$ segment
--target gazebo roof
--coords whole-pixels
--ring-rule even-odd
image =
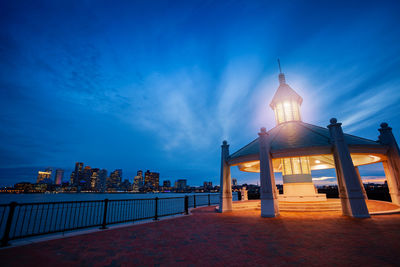
[[[275,93],[271,102],[270,105],[271,108],[275,108],[274,107],[276,103],[290,99],[290,100],[294,100],[300,104],[300,106],[303,100],[302,97],[287,84],[284,82],[282,82]]]
[[[298,149],[301,150],[317,147],[331,147],[329,129],[298,121],[290,121],[292,122],[282,123],[268,131],[271,148],[272,153],[281,151]],[[230,160],[250,155],[259,154],[259,141],[258,138],[229,156]],[[350,146],[365,146],[369,147],[374,146],[380,147],[382,146],[379,142],[363,138],[348,134],[344,134],[345,141]]]

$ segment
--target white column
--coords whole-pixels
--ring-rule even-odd
[[[261,128],[261,132],[259,134],[259,142],[260,148],[259,152],[260,162],[260,181],[261,189],[260,187],[261,209],[261,217],[275,217],[279,215],[279,209],[278,205],[274,175],[273,171],[272,158],[270,154],[270,146],[267,133],[265,128]]]
[[[335,161],[335,167],[339,186],[341,191],[340,196],[342,203],[343,216],[344,215],[360,218],[366,218],[370,217],[356,170],[353,164],[348,147],[344,139],[344,135],[341,127],[341,123],[337,123],[337,119],[333,118],[329,121],[332,123],[328,126],[330,132],[331,140],[333,147],[333,154]]]
[[[228,141],[223,141],[223,143],[221,147],[222,148],[221,157],[221,165],[220,188],[220,203],[219,207],[218,212],[223,212],[232,211],[232,191],[231,180],[230,167],[227,161],[229,156],[229,146],[227,142]]]
[[[388,147],[387,156],[387,161],[382,162],[384,169],[392,201],[395,204],[400,205],[400,151],[394,136],[392,132],[392,128],[386,123],[382,123],[380,129],[378,129],[380,132],[379,139],[380,143]]]
[[[350,216],[352,215],[349,201],[348,200],[345,184],[343,176],[340,171],[339,171],[341,167],[340,166],[339,159],[334,154],[333,156],[335,165],[336,177],[337,175],[338,189],[339,197],[341,202],[342,212],[343,215]]]
[[[358,176],[358,180],[359,180],[362,191],[365,199],[367,200],[368,198],[366,193],[365,188],[363,184],[361,175],[360,174],[358,166],[355,167],[355,168],[357,176]]]
[[[398,181],[395,177],[393,168],[391,164],[387,161],[384,161],[382,162],[386,178],[389,190],[390,195],[391,197],[392,203],[399,205],[400,205],[400,192],[399,188]]]

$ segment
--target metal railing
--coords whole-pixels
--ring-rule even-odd
[[[75,201],[53,202],[31,203],[19,203],[15,202],[0,205],[0,233],[2,233],[1,246],[8,246],[10,240],[25,238],[29,237],[75,230],[94,227],[100,227],[100,229],[106,229],[107,225],[153,219],[157,220],[161,217],[182,214],[189,215],[189,209],[201,206],[214,205],[219,203],[219,194],[208,194],[204,195],[193,195],[181,197],[158,198],[146,199],[135,199],[113,200],[108,199],[92,201]]]

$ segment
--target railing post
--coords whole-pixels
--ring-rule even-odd
[[[1,246],[4,247],[9,245],[8,243],[9,239],[9,235],[13,218],[16,206],[17,206],[17,202],[11,202],[9,206],[10,206],[10,208],[8,216],[4,233],[3,237],[1,241]]]
[[[155,213],[154,220],[158,220],[158,197],[156,197],[155,200]]]
[[[196,208],[196,195],[193,195],[194,201],[194,208]]]
[[[103,220],[102,227],[99,229],[107,229],[106,225],[107,223],[107,215],[108,205],[109,199],[105,199],[104,201],[104,205]]]
[[[185,195],[184,202],[185,215],[188,215],[189,214],[188,209],[189,211],[189,198],[190,197],[186,196]]]
[[[212,205],[211,204],[210,198],[210,194],[208,194],[208,206]]]

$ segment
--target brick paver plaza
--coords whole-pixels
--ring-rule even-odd
[[[191,215],[157,222],[107,230],[0,250],[1,266],[145,266],[258,266],[295,265],[381,266],[400,265],[400,214],[373,216],[369,219],[356,219],[342,216],[340,212],[310,213],[282,212],[280,218],[260,218],[260,211],[244,211],[219,214],[214,212],[215,206],[193,210]]]

